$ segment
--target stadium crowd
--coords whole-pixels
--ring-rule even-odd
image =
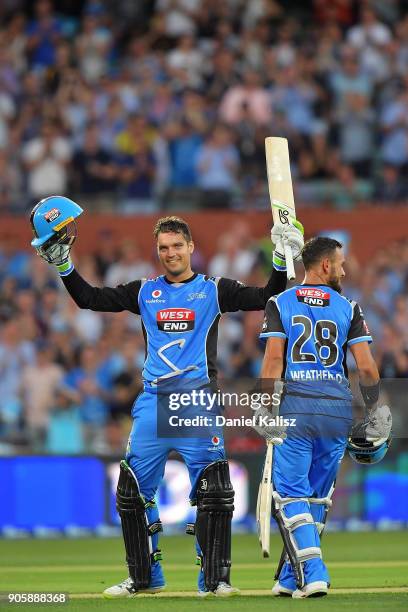
[[[289,137],[298,201],[311,205],[331,205],[343,210],[370,199],[392,204],[403,201],[407,194],[408,138],[408,17],[406,0],[311,0],[302,3],[279,0],[146,0],[113,2],[109,0],[53,1],[3,0],[0,4],[0,213],[23,214],[41,197],[54,193],[72,195],[96,210],[111,210],[125,214],[150,212],[165,208],[221,207],[252,208],[267,206],[263,141],[266,133]]]
[[[78,309],[63,287],[54,270],[33,253],[18,251],[11,236],[0,244],[0,453],[31,451],[55,453],[79,453],[86,452],[122,455],[130,426],[130,410],[141,383],[140,376],[145,350],[139,318],[129,313],[98,313]],[[408,242],[390,245],[362,269],[350,252],[344,292],[362,305],[375,340],[374,349],[382,377],[403,378],[408,376]],[[238,220],[225,235],[220,236],[220,249],[206,262],[198,250],[194,255],[193,268],[198,271],[235,278],[257,285],[264,284],[271,265],[266,243],[253,240],[244,222]],[[265,349],[258,339],[263,312],[236,313],[222,317],[219,330],[218,364],[221,378],[257,377]],[[90,283],[112,285],[159,273],[155,256],[147,257],[139,252],[136,244],[122,241],[119,236],[106,231],[98,251],[76,261],[79,270]],[[247,451],[262,447],[262,439],[254,433],[249,437],[236,436],[230,440],[230,450]]]

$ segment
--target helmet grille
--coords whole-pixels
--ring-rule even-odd
[[[73,220],[58,231],[38,249],[39,254],[47,261],[53,264],[61,261],[63,255],[66,250],[63,247],[72,245],[76,238],[77,234],[76,222]]]

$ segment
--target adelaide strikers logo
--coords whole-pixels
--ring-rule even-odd
[[[158,289],[152,292],[152,297],[154,298],[158,298],[162,295],[162,291]]]

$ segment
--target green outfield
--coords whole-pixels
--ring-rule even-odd
[[[121,539],[41,540],[0,541],[0,592],[68,592],[72,598],[68,605],[12,604],[0,603],[0,608],[23,610],[102,610],[112,612],[118,610],[162,610],[168,612],[190,610],[210,611],[215,610],[230,611],[287,610],[297,606],[307,610],[345,610],[369,607],[376,610],[408,609],[408,532],[377,533],[329,533],[324,537],[323,550],[332,577],[332,590],[327,598],[299,601],[272,598],[269,593],[273,582],[273,573],[280,551],[280,538],[276,535],[272,536],[273,560],[262,560],[255,535],[238,535],[233,537],[233,561],[232,582],[242,590],[242,597],[228,600],[214,599],[203,600],[195,597],[197,568],[194,564],[193,538],[186,536],[163,537],[161,541],[167,582],[167,592],[154,596],[139,596],[133,599],[118,601],[103,600],[100,594],[104,588],[120,581],[126,576]]]

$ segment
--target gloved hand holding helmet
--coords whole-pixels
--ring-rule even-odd
[[[70,199],[63,196],[50,196],[40,201],[33,209],[31,213],[30,220],[35,238],[31,241],[31,245],[36,249],[38,254],[49,263],[56,265],[60,275],[67,275],[72,271],[73,267],[70,257],[70,250],[76,238],[77,234],[75,219],[83,212],[82,208]]]
[[[364,419],[353,426],[348,441],[347,449],[351,457],[355,462],[363,464],[375,464],[382,460],[386,453],[391,442],[392,434],[392,416],[388,405],[384,404],[379,406],[375,405],[368,410]]]

